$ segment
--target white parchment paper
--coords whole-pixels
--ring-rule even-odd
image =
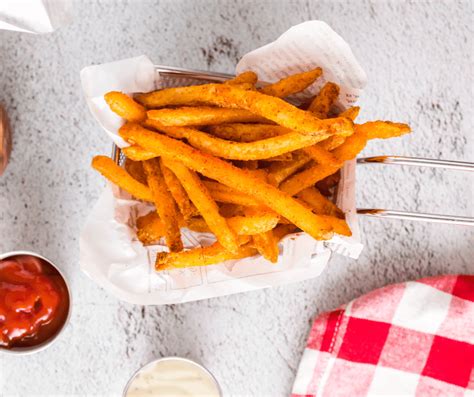
[[[0,0],[0,29],[39,34],[52,32],[58,28],[71,22],[72,20],[72,1],[58,0]]]
[[[272,264],[259,256],[226,262],[218,265],[156,272],[154,268],[154,258],[157,252],[166,250],[164,244],[145,247],[138,241],[134,227],[136,218],[148,212],[151,208],[148,204],[133,200],[130,195],[109,184],[92,211],[83,229],[80,240],[80,261],[82,270],[101,286],[122,300],[138,304],[166,304],[187,302],[294,282],[316,277],[322,272],[333,251],[356,259],[362,250],[355,208],[355,161],[345,163],[337,195],[337,204],[345,212],[347,221],[353,233],[352,237],[337,236],[326,242],[316,241],[304,233],[297,233],[286,237],[280,244],[280,252],[278,264]],[[324,69],[324,78],[320,79],[303,93],[300,97],[313,96],[326,81],[334,81],[342,87],[338,105],[342,110],[355,103],[366,82],[366,76],[354,57],[347,43],[326,24],[320,21],[309,21],[291,28],[275,41],[244,56],[236,67],[236,73],[251,69],[257,72],[261,80],[271,82],[291,74],[319,66]],[[145,92],[160,88],[165,84],[151,61],[145,55],[111,63],[87,67],[81,71],[81,80],[87,103],[94,117],[118,146],[123,147],[127,145],[116,133],[124,121],[108,109],[103,98],[105,93],[114,89],[127,93]],[[214,240],[212,235],[205,233],[196,233],[183,228],[183,242],[186,248],[208,245]]]

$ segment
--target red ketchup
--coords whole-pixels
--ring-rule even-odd
[[[9,349],[33,346],[43,343],[57,333],[62,327],[66,320],[69,309],[69,293],[63,277],[51,264],[39,258],[28,255],[16,255],[0,261],[0,347]]]

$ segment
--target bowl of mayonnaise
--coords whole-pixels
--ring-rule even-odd
[[[153,361],[140,368],[131,378],[128,382],[124,390],[123,397],[143,397],[147,396],[164,397],[176,397],[180,396],[195,397],[201,396],[212,397],[222,397],[222,391],[217,381],[210,371],[196,362],[189,359],[178,357],[165,357]]]

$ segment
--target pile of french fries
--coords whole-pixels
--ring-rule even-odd
[[[278,242],[288,234],[301,230],[318,240],[330,239],[334,233],[346,236],[352,235],[343,213],[328,197],[338,181],[339,170],[347,160],[354,159],[370,139],[400,136],[410,131],[409,125],[384,121],[377,121],[354,124],[360,108],[354,106],[338,114],[333,111],[339,94],[339,87],[333,83],[326,83],[317,95],[301,107],[296,107],[283,99],[306,89],[322,75],[321,67],[306,72],[292,75],[277,82],[259,88],[257,75],[249,70],[222,84],[211,84],[163,89],[148,93],[135,94],[134,98],[119,92],[107,92],[105,99],[111,110],[126,120],[118,133],[131,145],[123,150],[126,160],[124,169],[106,156],[95,156],[91,165],[105,177],[137,199],[153,203],[157,209],[136,220],[137,235],[144,245],[157,244],[163,236],[170,251],[157,254],[155,270],[209,265],[259,254],[275,264],[278,258]],[[201,232],[213,232],[217,241],[209,246],[184,250],[179,231],[182,227]]]

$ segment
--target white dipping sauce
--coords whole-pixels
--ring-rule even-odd
[[[149,364],[142,368],[138,373],[131,381],[126,392],[126,397],[142,397],[146,396],[167,397],[189,396],[190,397],[218,397],[222,395],[213,377],[204,369],[197,364],[191,361],[177,358],[169,358]]]

